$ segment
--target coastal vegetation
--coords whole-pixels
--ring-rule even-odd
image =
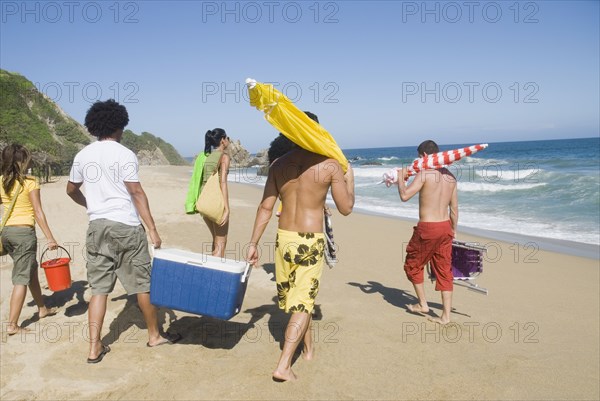
[[[82,125],[67,114],[51,99],[39,91],[31,81],[19,74],[0,69],[0,147],[10,143],[20,143],[32,151],[34,162],[34,173],[46,181],[53,175],[62,175],[67,174],[76,153],[81,149],[95,140]],[[128,129],[124,134],[122,143],[134,151],[138,156],[143,155],[143,164],[163,164],[184,165],[188,163],[176,150],[173,146],[162,139],[147,132],[137,135]]]

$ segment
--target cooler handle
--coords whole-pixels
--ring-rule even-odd
[[[70,254],[67,249],[59,245],[57,248],[57,249],[59,248],[63,250],[67,253],[69,260],[72,260]],[[50,250],[47,246],[46,248],[42,254],[40,258],[40,266],[41,264],[43,259],[46,252]]]
[[[244,273],[241,278],[241,282],[243,283],[246,282],[247,279],[249,275],[250,271],[250,263],[246,263],[246,265]]]

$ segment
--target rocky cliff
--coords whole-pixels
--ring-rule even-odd
[[[241,144],[239,140],[233,140],[229,146],[228,151],[232,160],[232,164],[231,162],[233,168],[239,168],[261,166],[268,164],[267,158],[267,154],[266,150],[261,151],[254,155],[251,155]]]

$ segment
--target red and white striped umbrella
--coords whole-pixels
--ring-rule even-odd
[[[450,164],[462,158],[473,154],[488,147],[488,144],[479,144],[459,149],[444,151],[431,155],[427,155],[426,157],[418,158],[413,161],[412,165],[408,167],[409,172],[409,176],[415,175],[422,170],[439,168]]]
[[[488,147],[488,144],[478,144],[463,148],[439,152],[435,154],[415,159],[412,164],[408,166],[408,177],[414,175],[423,170],[440,168],[448,165],[462,158],[476,153]],[[397,181],[397,169],[393,169],[386,173],[385,173],[383,178],[385,183],[389,186]]]

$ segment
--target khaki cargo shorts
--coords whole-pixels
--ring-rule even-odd
[[[13,259],[12,280],[13,285],[29,285],[32,274],[36,273],[38,263],[36,259],[37,245],[37,241],[36,232],[34,227],[12,226],[5,226],[2,232],[2,242],[9,255]]]
[[[108,294],[113,291],[117,277],[129,295],[148,292],[150,291],[151,262],[145,230],[142,225],[136,226],[131,226],[105,219],[98,219],[90,222],[87,232],[86,244],[87,252],[87,273],[88,281],[92,290],[92,295],[99,295]]]

